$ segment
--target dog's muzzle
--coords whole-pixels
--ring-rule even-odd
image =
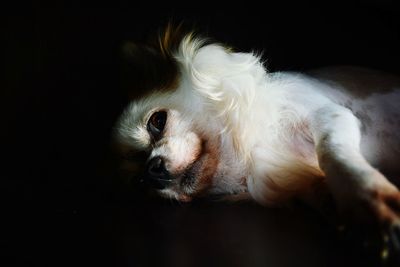
[[[172,179],[168,171],[165,167],[165,163],[162,157],[157,156],[151,159],[147,162],[147,175],[149,184],[154,188],[159,190],[164,189],[172,183]]]

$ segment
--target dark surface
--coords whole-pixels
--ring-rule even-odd
[[[252,204],[195,203],[188,205],[155,200],[139,193],[140,189],[130,190],[116,175],[109,155],[109,137],[112,125],[126,101],[121,91],[119,50],[125,40],[142,41],[173,17],[178,21],[183,19],[196,25],[199,31],[244,51],[263,49],[269,70],[302,70],[314,67],[337,64],[360,65],[400,73],[399,32],[398,14],[391,1],[363,1],[363,5],[350,0],[343,4],[336,1],[325,1],[320,5],[303,2],[270,2],[269,7],[239,7],[185,9],[169,6],[161,8],[122,5],[90,7],[58,5],[46,7],[38,1],[32,6],[23,5],[3,10],[5,23],[3,58],[6,65],[4,85],[1,91],[1,132],[3,163],[1,184],[3,233],[0,240],[5,257],[0,259],[2,266],[201,266],[378,266],[376,253],[370,248],[364,250],[355,237],[345,238],[337,234],[334,227],[308,208],[301,206],[289,209],[269,209]]]

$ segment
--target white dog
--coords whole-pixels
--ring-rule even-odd
[[[394,178],[400,178],[400,79],[380,72],[350,67],[327,68],[305,74],[285,72],[269,73],[265,68],[259,56],[253,53],[240,53],[216,43],[211,43],[190,33],[181,38],[169,27],[154,46],[130,46],[127,50],[138,63],[139,79],[151,88],[133,100],[123,113],[116,125],[115,136],[121,152],[129,156],[128,162],[132,171],[138,173],[163,196],[185,202],[204,195],[222,194],[234,199],[250,198],[264,205],[276,205],[295,197],[306,198],[325,186],[330,191],[339,209],[349,214],[373,220],[385,227],[400,225],[400,194]],[[152,78],[146,81],[143,70],[151,72]]]

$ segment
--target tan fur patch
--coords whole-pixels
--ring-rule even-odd
[[[196,169],[195,186],[190,194],[191,197],[200,196],[207,193],[207,190],[211,187],[213,180],[212,180],[217,170],[219,162],[219,152],[220,154],[218,142],[219,138],[216,140],[209,140],[203,137],[201,138],[202,142],[200,152],[196,160],[196,164],[199,164]]]
[[[217,143],[212,143],[203,139],[203,144],[202,153],[199,157],[205,156],[206,158],[203,164],[201,171],[202,174],[198,182],[201,183],[203,188],[208,188],[212,183],[212,179],[217,169],[217,167],[219,163],[219,149],[218,145],[215,144]]]
[[[158,48],[160,52],[160,53],[163,57],[168,58],[172,57],[173,53],[177,50],[181,42],[186,35],[191,34],[189,33],[184,31],[183,28],[183,24],[181,23],[176,26],[175,27],[172,23],[168,23],[164,31],[159,35],[158,42]]]

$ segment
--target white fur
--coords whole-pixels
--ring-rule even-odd
[[[192,163],[199,147],[199,132],[212,139],[219,137],[219,162],[208,193],[223,193],[230,194],[246,192],[261,204],[274,204],[305,192],[317,182],[326,182],[339,202],[363,197],[375,188],[397,193],[397,189],[378,170],[379,164],[386,161],[394,162],[400,157],[399,120],[400,86],[390,88],[391,92],[386,95],[378,92],[357,100],[351,89],[331,80],[297,73],[267,73],[259,56],[252,53],[234,53],[217,44],[203,46],[202,40],[187,36],[181,43],[178,51],[174,55],[181,74],[178,88],[172,92],[162,93],[156,92],[141,100],[133,103],[128,107],[117,124],[119,141],[139,149],[144,148],[149,149],[150,143],[146,127],[146,122],[152,111],[160,108],[170,110],[166,136],[162,141],[164,145],[153,148],[151,156],[163,154],[168,160],[171,173]],[[361,122],[353,113],[368,104],[378,108],[380,113],[366,113],[374,122],[366,127],[372,127],[363,137],[360,130]],[[179,189],[164,189],[166,196],[180,199]],[[382,141],[377,133],[383,130],[394,135]],[[340,74],[341,69],[329,69],[329,73]],[[383,123],[382,120],[396,120],[397,124]],[[345,101],[353,103],[352,110],[344,105]],[[396,166],[390,170],[400,174],[400,169]],[[382,142],[392,148],[382,148]],[[376,79],[386,80],[385,75]],[[357,88],[362,89],[363,84],[359,84]],[[390,153],[383,152],[392,149]]]

